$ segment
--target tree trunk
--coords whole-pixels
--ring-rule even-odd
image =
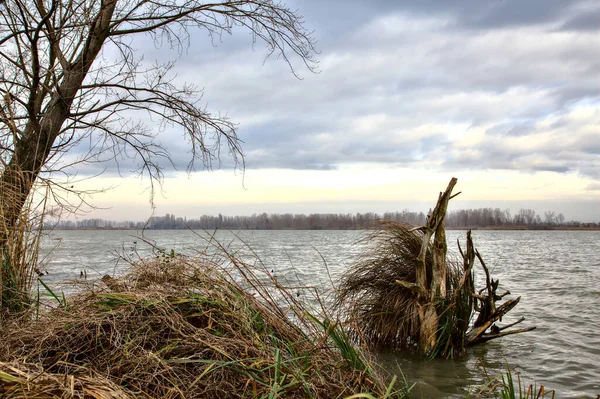
[[[13,285],[14,271],[10,271],[7,262],[13,262],[7,256],[7,247],[10,235],[18,231],[17,226],[27,200],[42,169],[50,156],[54,142],[61,133],[63,125],[70,115],[72,104],[89,70],[100,51],[109,33],[110,22],[118,0],[108,0],[104,2],[90,28],[91,31],[78,57],[64,70],[64,78],[55,91],[44,115],[40,118],[30,112],[28,122],[19,136],[15,131],[14,153],[0,176],[0,243],[1,264],[2,270],[0,280],[0,297],[6,298],[6,293]],[[0,309],[6,309],[10,304],[0,298]],[[16,293],[18,298],[25,293]]]

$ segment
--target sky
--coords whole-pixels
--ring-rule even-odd
[[[550,210],[563,213],[567,220],[600,221],[600,4],[595,0],[288,0],[284,3],[305,17],[305,24],[317,42],[318,73],[309,72],[296,57],[290,60],[299,78],[280,57],[265,58],[269,51],[242,29],[212,42],[203,31],[191,32],[189,48],[181,55],[164,47],[158,49],[148,36],[137,36],[131,44],[148,62],[176,60],[177,81],[193,83],[203,88],[202,100],[208,111],[228,116],[237,126],[245,156],[246,170],[234,169],[225,152],[222,167],[188,173],[185,168],[191,156],[179,131],[162,132],[156,137],[170,152],[176,168],[166,168],[164,181],[154,198],[155,210],[149,205],[148,179],[135,177],[105,165],[104,175],[78,183],[80,189],[110,189],[89,199],[98,209],[82,216],[118,220],[144,220],[150,216],[170,213],[191,218],[204,214],[247,215],[255,213],[346,213],[412,210],[425,211],[434,206],[439,191],[443,191],[451,177],[457,177],[459,194],[451,208],[498,207],[516,212],[521,208],[533,208],[540,214]]]

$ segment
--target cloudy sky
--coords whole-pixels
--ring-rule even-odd
[[[226,161],[220,170],[186,173],[185,166],[190,156],[183,141],[162,136],[180,170],[167,172],[162,191],[155,199],[158,214],[170,213],[190,217],[220,213],[228,215],[274,212],[283,213],[392,211],[406,209],[427,211],[452,176],[458,177],[461,194],[453,207],[473,207],[534,208],[539,214],[551,209],[565,214],[566,219],[600,221],[600,5],[594,0],[289,0],[285,3],[303,15],[317,42],[319,73],[311,73],[297,60],[291,59],[301,79],[296,78],[282,59],[266,58],[267,50],[242,30],[212,44],[204,32],[194,32],[187,53],[177,60],[178,79],[203,86],[207,110],[225,114],[238,124],[246,162],[246,173],[235,172]],[[115,186],[111,191],[93,197],[92,204],[111,209],[93,212],[94,216],[110,219],[144,219],[151,215],[146,180],[108,174],[85,183],[93,188]],[[165,49],[158,50],[142,35],[133,44],[148,60],[174,58],[178,55]]]

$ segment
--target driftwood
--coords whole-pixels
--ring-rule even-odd
[[[520,333],[535,330],[535,326],[522,329],[500,332],[506,329],[518,324],[525,320],[524,316],[515,322],[502,327],[496,326],[495,322],[502,319],[503,316],[516,306],[520,300],[520,296],[515,299],[508,300],[496,309],[496,301],[503,299],[505,296],[510,295],[510,291],[506,291],[501,295],[497,295],[496,292],[500,281],[490,278],[489,270],[478,251],[474,251],[486,275],[486,287],[480,290],[478,294],[472,294],[472,297],[480,303],[475,302],[475,310],[479,312],[471,330],[467,334],[467,345],[473,345],[508,335]],[[487,291],[487,295],[482,295],[483,291]],[[490,332],[486,333],[487,328],[490,328]]]
[[[468,332],[463,319],[457,325],[459,331],[466,332],[464,342],[465,346],[470,346],[505,336],[534,330],[537,327],[531,327],[506,331],[505,330],[524,321],[523,317],[511,324],[501,327],[495,324],[498,321],[518,304],[521,297],[510,299],[498,306],[496,302],[511,294],[508,290],[501,294],[497,294],[499,281],[491,278],[490,273],[480,253],[474,247],[470,229],[467,233],[466,252],[463,252],[458,241],[458,247],[463,259],[463,274],[456,289],[449,306],[455,306],[458,296],[461,292],[473,298],[472,304],[473,310],[477,312],[477,317]],[[452,178],[446,191],[440,195],[438,202],[428,221],[431,227],[435,221],[437,228],[435,232],[433,245],[436,261],[441,263],[441,259],[445,259],[447,250],[445,246],[446,238],[444,228],[445,214],[449,200],[457,195],[451,196],[451,192],[456,183],[456,179]],[[485,286],[476,293],[474,285],[473,270],[477,258],[485,274]],[[435,262],[431,289],[431,295],[443,293],[436,284],[436,273],[440,273],[438,279],[445,278],[445,271],[441,272],[436,269]],[[423,239],[423,249],[426,249],[430,236],[426,233]]]
[[[419,338],[419,346],[423,352],[452,356],[451,347],[455,350],[505,336],[534,330],[537,327],[531,327],[506,331],[506,329],[522,322],[524,318],[503,327],[497,326],[497,322],[518,304],[520,297],[508,300],[498,306],[496,302],[511,294],[509,290],[497,295],[499,281],[491,278],[489,271],[480,253],[474,247],[470,229],[467,233],[466,249],[464,253],[458,241],[458,247],[463,259],[463,273],[452,295],[448,296],[447,289],[447,249],[445,229],[445,218],[449,200],[461,193],[452,195],[452,191],[457,182],[457,178],[452,178],[446,190],[440,194],[436,206],[428,217],[425,226],[415,227],[412,231],[423,231],[421,251],[418,256],[419,266],[416,271],[416,284],[403,281],[396,281],[397,284],[414,291],[420,300],[419,317],[421,324]],[[473,271],[477,259],[486,276],[485,287],[475,292]],[[441,336],[442,316],[451,314],[450,320],[452,333],[445,337]],[[428,265],[425,259],[429,248],[433,253],[433,265]],[[470,328],[469,324],[473,311],[477,313],[477,317]],[[447,305],[440,308],[439,304],[441,299],[446,299]],[[447,343],[439,342],[446,339]]]

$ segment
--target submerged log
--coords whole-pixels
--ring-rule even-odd
[[[484,334],[487,329],[492,326],[493,323],[500,319],[516,306],[520,300],[521,297],[517,297],[516,299],[509,300],[493,311],[491,314],[487,315],[484,321],[482,321],[480,325],[474,325],[467,335],[467,342],[469,343],[475,341],[480,335]],[[480,320],[478,317],[478,321]]]

